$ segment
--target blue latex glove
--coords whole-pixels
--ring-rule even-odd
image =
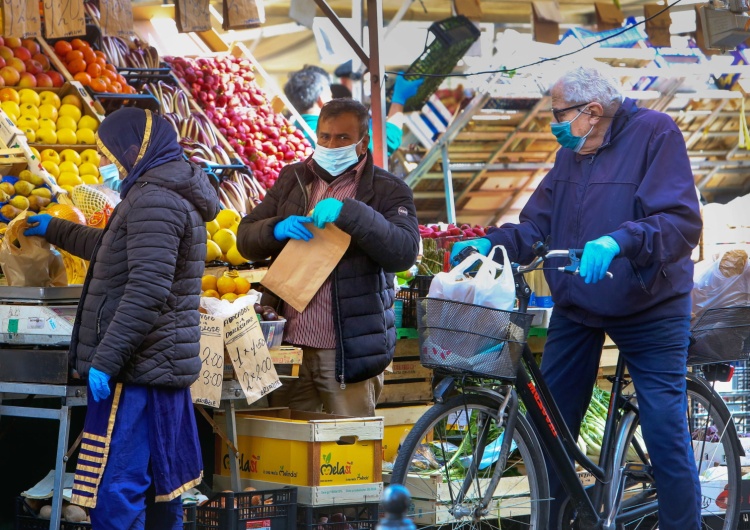
[[[580,276],[584,278],[586,284],[592,283],[596,283],[604,278],[611,262],[620,252],[620,248],[617,242],[611,236],[604,236],[600,238],[586,243],[581,259],[581,263],[579,269]]]
[[[88,376],[90,390],[95,402],[106,399],[110,395],[110,391],[108,383],[110,378],[110,376],[99,370],[91,366]]]
[[[492,248],[492,245],[489,239],[483,238],[469,240],[456,242],[453,246],[451,251],[450,260],[451,265],[454,266],[458,265],[459,261],[457,257],[462,250],[467,247],[473,247],[481,254],[486,256]]]
[[[312,213],[312,219],[315,226],[322,229],[326,223],[331,223],[337,220],[343,206],[342,201],[334,198],[328,198],[319,202],[315,207]]]
[[[281,241],[292,239],[308,241],[313,238],[313,234],[309,230],[304,224],[305,223],[313,222],[311,217],[299,216],[290,216],[276,224],[274,228],[274,236],[276,240]]]
[[[52,218],[52,216],[48,214],[37,214],[27,218],[27,224],[32,224],[36,223],[36,226],[27,227],[24,231],[24,236],[38,236],[45,237],[48,226]]]
[[[394,89],[391,98],[391,102],[398,104],[405,105],[406,101],[417,93],[418,89],[424,81],[424,78],[419,78],[415,80],[407,80],[404,76],[402,70],[397,76],[394,86]]]

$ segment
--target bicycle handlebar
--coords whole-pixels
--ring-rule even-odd
[[[537,257],[530,263],[526,265],[519,265],[517,268],[518,273],[522,274],[530,272],[537,269],[545,261],[552,258],[568,258],[570,261],[568,265],[556,268],[559,271],[575,275],[579,274],[580,257],[583,255],[583,249],[571,249],[567,250],[550,250],[543,254]],[[614,275],[607,270],[606,276],[611,279]]]

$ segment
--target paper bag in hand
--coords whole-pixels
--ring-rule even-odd
[[[328,222],[322,230],[311,224],[307,225],[314,237],[308,241],[290,239],[286,245],[272,264],[261,282],[266,287],[296,310],[302,312],[334,269],[346,251],[352,237]]]
[[[44,238],[36,236],[27,237],[22,233],[27,226],[26,217],[33,214],[25,211],[14,218],[8,225],[0,247],[0,265],[5,275],[9,286],[46,287],[68,286],[68,281],[63,259],[59,252],[53,251],[50,245]]]

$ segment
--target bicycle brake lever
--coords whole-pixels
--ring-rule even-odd
[[[569,265],[564,267],[558,267],[557,270],[561,272],[565,272],[574,275],[578,275],[580,276],[579,268],[572,269]],[[608,271],[607,270],[606,275],[606,276],[611,279],[614,277],[612,273]]]

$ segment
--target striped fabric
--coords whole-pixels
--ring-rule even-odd
[[[283,315],[287,320],[285,328],[285,341],[291,344],[321,349],[336,349],[336,338],[332,313],[332,292],[331,285],[332,277],[330,275],[302,313],[298,312],[288,304],[284,304]],[[342,201],[347,198],[354,198],[357,190],[367,157],[363,157],[361,161],[350,170],[338,177],[329,184],[317,175],[313,182],[310,197],[310,206],[311,210],[321,200],[332,197]],[[307,165],[307,170],[315,174],[314,163],[310,158]]]

